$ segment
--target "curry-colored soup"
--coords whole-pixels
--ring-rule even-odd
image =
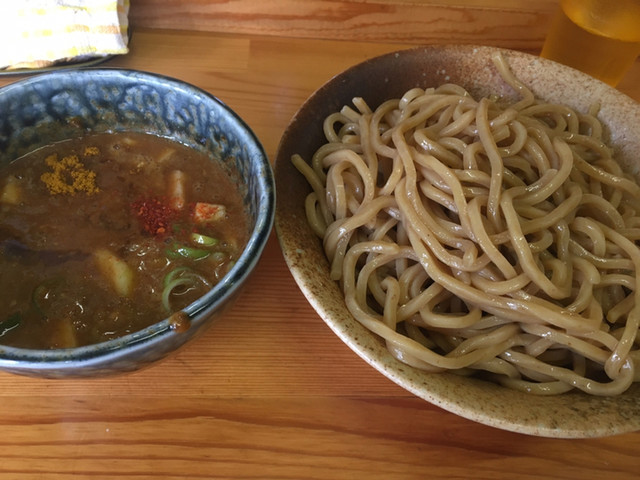
[[[248,236],[248,222],[241,196],[232,180],[214,160],[185,146],[153,135],[126,133],[92,135],[41,148],[0,169],[0,344],[30,348],[65,348],[97,343],[142,329],[180,310],[204,294],[226,274],[245,246]]]

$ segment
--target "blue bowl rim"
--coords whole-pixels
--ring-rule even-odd
[[[145,81],[158,81],[199,97],[216,105],[234,121],[239,129],[243,130],[252,141],[251,155],[260,160],[258,182],[262,187],[260,193],[260,206],[255,224],[243,253],[229,272],[208,292],[183,310],[191,319],[206,311],[213,311],[225,300],[236,293],[258,263],[273,228],[275,212],[275,185],[274,174],[268,157],[259,139],[245,121],[230,107],[216,96],[201,88],[177,78],[161,74],[128,68],[102,67],[98,68],[72,69],[47,72],[16,81],[0,88],[0,96],[10,94],[12,90],[40,82],[52,77],[107,75]],[[166,318],[141,330],[99,343],[73,348],[44,350],[22,348],[0,345],[0,369],[35,370],[56,370],[108,364],[125,353],[134,354],[162,341],[172,335],[182,335],[171,327],[170,318]],[[198,319],[194,319],[191,328],[197,327]]]

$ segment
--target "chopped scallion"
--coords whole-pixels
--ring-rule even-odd
[[[187,267],[180,267],[173,270],[166,275],[163,282],[164,286],[162,294],[162,303],[167,311],[171,311],[170,297],[176,288],[182,287],[186,290],[193,288],[199,283],[209,288],[213,285],[203,276]]]
[[[184,266],[176,268],[170,272],[166,275],[163,281],[163,287],[165,288],[174,280],[178,277],[186,273],[189,273],[193,271],[188,267]]]
[[[227,254],[226,254],[222,252],[216,252],[212,254],[212,260],[217,263],[221,263],[227,258]]]
[[[191,240],[195,243],[199,245],[208,246],[214,246],[218,244],[219,240],[215,238],[198,233],[191,233]]]
[[[208,257],[211,253],[210,251],[191,247],[176,243],[174,243],[166,250],[166,254],[171,258],[186,258],[194,260],[199,260]]]
[[[4,335],[15,328],[20,324],[22,319],[22,315],[18,312],[17,312],[10,315],[4,320],[0,322],[0,337]]]
[[[52,278],[44,281],[33,289],[31,298],[34,309],[43,317],[46,317],[49,309],[48,305],[56,295],[55,292],[60,290],[60,287],[64,285],[65,283],[64,279],[58,278]]]

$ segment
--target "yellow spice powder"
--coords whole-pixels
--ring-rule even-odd
[[[99,147],[91,146],[89,146],[85,148],[83,156],[97,156],[100,152],[101,151],[97,148]]]
[[[95,184],[96,173],[86,168],[84,164],[80,161],[77,155],[72,155],[66,156],[59,160],[57,154],[52,154],[45,159],[45,163],[49,167],[51,171],[43,173],[40,178],[45,184],[52,195],[61,194],[65,194],[74,195],[78,192],[84,192],[88,195],[96,193],[100,190]],[[93,155],[100,152],[89,153],[85,155]],[[88,147],[88,150],[93,147]]]

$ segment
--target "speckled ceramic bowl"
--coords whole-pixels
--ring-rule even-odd
[[[579,392],[550,397],[531,396],[480,380],[447,374],[428,374],[396,361],[377,338],[357,322],[347,310],[341,291],[330,278],[328,264],[318,240],[307,225],[304,212],[304,199],[309,190],[305,180],[290,163],[291,154],[298,153],[308,160],[323,141],[322,120],[357,96],[363,97],[373,109],[388,98],[397,98],[413,86],[428,87],[450,82],[463,85],[474,95],[497,94],[514,97],[514,92],[502,81],[490,60],[495,48],[465,46],[442,46],[407,50],[378,57],[353,67],[332,79],[311,96],[293,118],[281,141],[275,165],[278,202],[275,227],[287,263],[301,290],[319,315],[338,336],[363,359],[387,377],[414,394],[444,409],[472,420],[499,428],[528,434],[553,437],[592,437],[616,434],[640,429],[640,384],[635,384],[623,395],[613,398],[592,397]],[[502,50],[513,72],[539,97],[585,110],[594,101],[602,103],[601,117],[611,130],[613,143],[626,167],[637,173],[640,166],[640,105],[612,88],[583,74],[555,63],[526,54]]]
[[[164,357],[204,330],[230,305],[257,264],[272,228],[275,205],[275,190],[270,163],[259,141],[244,121],[227,106],[207,92],[178,80],[142,72],[113,69],[90,69],[75,71],[60,71],[29,78],[0,89],[0,165],[10,161],[37,147],[92,132],[121,131],[148,132],[172,139],[223,160],[223,166],[237,182],[251,220],[250,240],[233,269],[212,290],[184,310],[190,317],[190,328],[180,332],[171,328],[169,320],[165,319],[143,330],[111,341],[80,348],[43,351],[12,348],[0,345],[0,369],[19,374],[47,377],[80,377],[104,375],[134,370]]]

